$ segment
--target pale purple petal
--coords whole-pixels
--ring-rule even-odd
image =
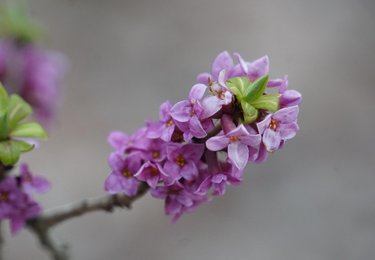
[[[257,122],[257,127],[260,134],[261,134],[267,129],[271,122],[272,117],[271,113],[270,115],[266,116],[266,118],[262,121],[258,123]]]
[[[248,136],[249,134],[247,130],[242,123],[241,125],[240,125],[234,129],[229,132],[228,132],[227,136]]]
[[[189,94],[189,98],[191,102],[192,103],[196,102],[196,101],[201,99],[205,93],[207,86],[203,84],[195,84],[191,89]]]
[[[220,72],[220,71],[224,69],[228,71],[233,67],[233,61],[230,55],[227,51],[223,51],[225,52],[220,53],[215,59],[212,64],[212,67],[211,72],[215,80],[217,79]]]
[[[298,124],[294,122],[292,123],[286,124],[282,124],[278,125],[277,131],[280,132],[280,137],[287,140],[293,138],[296,134],[296,133],[299,129]]]
[[[190,181],[191,180],[193,180],[198,174],[198,170],[194,162],[190,161],[189,161],[182,167],[180,172],[183,178]]]
[[[299,110],[299,107],[297,106],[293,106],[291,107],[287,107],[279,110],[272,115],[272,119],[273,118],[279,122],[282,123],[291,123],[297,121],[298,114]]]
[[[160,110],[159,115],[160,121],[165,122],[166,122],[170,119],[170,115],[169,114],[172,107],[172,103],[171,105],[170,101],[166,101],[160,106]]]
[[[240,54],[238,53],[234,53],[233,55],[235,56],[239,63],[241,67],[245,74],[248,74],[249,72],[248,67],[248,63],[244,61]]]
[[[175,104],[171,109],[171,116],[176,120],[181,122],[185,122],[189,121],[191,115],[192,109],[191,105],[190,104],[186,99]]]
[[[104,185],[105,191],[106,191],[111,194],[116,194],[122,191],[123,189],[123,188],[119,179],[120,178],[121,178],[120,176],[114,173],[111,173],[106,179]]]
[[[196,78],[198,82],[202,84],[209,85],[210,78],[212,81],[212,77],[211,74],[207,73],[202,73],[198,75],[197,78]]]
[[[288,107],[298,105],[302,102],[302,97],[301,93],[295,90],[287,90],[281,95],[280,100],[280,107]]]
[[[278,132],[276,132],[271,129],[268,128],[264,131],[263,136],[263,142],[265,146],[268,151],[272,152],[278,149],[279,149],[280,144],[281,140],[280,133]]]
[[[34,190],[40,193],[44,193],[48,191],[49,190],[51,186],[49,181],[46,179],[40,176],[33,176],[32,179],[32,185],[34,188]]]
[[[204,111],[203,109],[202,119],[205,119],[210,117],[216,113],[220,110],[223,104],[223,101],[216,96],[209,96],[204,99],[203,98],[202,104]]]
[[[229,138],[224,135],[219,135],[221,136],[216,136],[212,137],[206,141],[206,145],[209,150],[214,151],[219,151],[227,147],[229,143]]]
[[[114,131],[110,133],[107,140],[108,142],[114,149],[119,150],[123,149],[126,144],[127,144],[129,140],[129,136],[122,132],[116,131]]]
[[[203,138],[208,135],[207,134],[203,128],[203,127],[197,116],[192,116],[189,122],[190,133],[195,137],[199,138]]]
[[[242,143],[255,148],[258,149],[261,141],[261,135],[259,134],[254,135],[242,136],[240,138],[241,143]]]
[[[264,76],[264,75],[268,74],[269,70],[269,60],[268,56],[264,56],[252,62],[248,65],[248,74],[251,80],[253,81],[260,77]]]
[[[241,170],[244,169],[248,161],[249,155],[248,147],[246,145],[239,142],[233,142],[228,145],[228,156],[229,158],[237,168]]]

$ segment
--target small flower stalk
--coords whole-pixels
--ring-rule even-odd
[[[233,55],[235,59],[226,51],[219,54],[213,62],[211,72],[199,74],[196,83],[191,89],[187,99],[173,104],[168,100],[160,106],[160,121],[149,121],[133,135],[128,135],[122,132],[112,132],[107,139],[114,150],[108,159],[112,170],[105,183],[105,190],[110,193],[123,193],[129,196],[135,195],[140,183],[147,183],[153,197],[163,199],[165,203],[165,212],[175,221],[184,213],[193,211],[199,205],[210,200],[210,196],[220,196],[224,194],[227,186],[239,185],[243,179],[243,173],[247,164],[264,162],[269,154],[282,148],[286,142],[294,137],[299,129],[297,119],[302,96],[297,90],[288,90],[288,78],[269,79],[269,58],[265,56],[252,62],[247,62],[237,52]]]

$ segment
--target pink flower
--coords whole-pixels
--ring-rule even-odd
[[[254,154],[257,154],[261,140],[261,136],[258,134],[250,134],[243,125],[239,125],[239,126],[232,130],[226,134],[215,136],[207,140],[206,145],[209,150],[214,151],[219,151],[228,148],[228,157],[235,166],[240,170],[244,169],[248,161],[249,157]]]
[[[204,150],[204,144],[186,144],[170,143],[167,148],[167,156],[168,160],[165,162],[164,169],[165,172],[168,173],[168,178],[167,183],[170,184],[175,182],[181,178],[188,180],[192,180],[198,176],[198,170],[197,165],[201,158],[203,154]]]
[[[192,88],[189,94],[188,100],[184,100],[177,103],[172,107],[171,112],[171,117],[175,120],[179,127],[185,129],[184,136],[185,140],[188,141],[190,140],[192,136],[199,138],[204,138],[207,134],[202,125],[201,121],[203,112],[203,108],[200,102],[206,90],[207,86],[200,84],[195,84]]]
[[[298,106],[293,106],[281,109],[273,114],[269,114],[265,119],[257,124],[258,131],[262,134],[262,139],[263,143],[268,151],[272,152],[279,149],[283,142],[294,137],[299,129],[297,122],[297,119],[299,110]]]

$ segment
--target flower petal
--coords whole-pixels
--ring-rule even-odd
[[[223,101],[216,96],[207,96],[202,102],[203,110],[202,119],[204,119],[208,118],[212,116],[220,110],[223,104]]]
[[[246,145],[239,142],[233,142],[228,145],[228,156],[229,158],[237,168],[241,170],[244,169],[248,161],[249,155],[248,147]]]
[[[213,60],[211,72],[214,78],[214,80],[217,80],[219,75],[220,71],[224,69],[228,71],[233,67],[233,60],[230,55],[227,51],[225,51],[221,53]]]
[[[202,73],[198,75],[196,79],[199,83],[207,85],[209,85],[210,80],[212,80],[212,78],[211,74],[207,73]]]
[[[195,84],[191,89],[189,94],[189,98],[191,102],[191,103],[195,103],[195,101],[200,100],[203,96],[204,95],[207,88],[207,86],[203,84]]]
[[[271,129],[268,128],[264,131],[263,136],[263,142],[266,148],[269,152],[272,152],[278,149],[279,149],[280,144],[281,140],[280,133],[278,132],[276,132]]]
[[[200,121],[197,116],[192,116],[189,122],[189,126],[191,134],[195,137],[199,138],[203,138],[208,135],[207,134],[203,128],[203,127]]]
[[[289,107],[283,108],[279,110],[272,115],[272,117],[281,123],[289,123],[296,122],[298,115],[299,111],[299,107],[297,106],[291,106],[293,107]]]
[[[219,151],[227,147],[229,143],[229,138],[224,135],[218,135],[220,136],[216,136],[212,137],[206,141],[206,145],[209,150],[214,151]]]
[[[192,109],[191,105],[190,104],[186,99],[175,104],[171,109],[171,116],[176,120],[180,122],[185,122],[189,121]]]

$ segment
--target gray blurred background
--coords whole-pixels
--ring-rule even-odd
[[[26,158],[34,171],[49,177],[55,187],[48,195],[39,197],[46,208],[93,196],[103,195],[103,182],[109,171],[106,160],[110,150],[106,142],[108,132],[115,129],[131,132],[143,124],[145,119],[157,118],[159,105],[168,98],[174,103],[186,96],[198,73],[209,70],[213,58],[223,50],[240,52],[249,61],[268,53],[271,61],[271,77],[278,77],[288,74],[290,87],[301,91],[304,97],[300,115],[300,132],[283,150],[271,156],[264,165],[248,165],[246,179],[242,186],[229,189],[226,195],[202,207],[173,224],[163,213],[163,202],[147,196],[135,203],[132,211],[117,211],[113,214],[95,213],[65,223],[54,230],[57,236],[71,244],[71,252],[75,260],[148,260],[189,260],[193,259],[216,260],[239,259],[292,260],[375,260],[375,105],[374,75],[375,71],[375,2],[371,0],[291,0],[281,1],[259,0],[200,0],[135,0],[131,1],[75,0],[32,0],[26,1],[34,18],[43,25],[48,36],[44,46],[62,51],[70,58],[71,66],[66,82],[65,101],[56,126],[51,131],[50,140]],[[24,231],[15,237],[7,237],[5,255],[8,260],[48,259],[30,233]]]

